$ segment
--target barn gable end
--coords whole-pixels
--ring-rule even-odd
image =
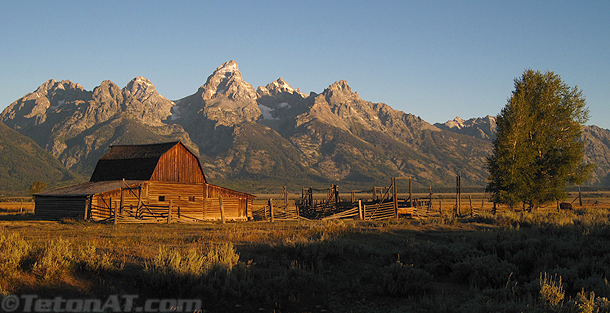
[[[152,181],[174,182],[187,183],[207,183],[198,158],[181,143],[178,143],[162,155],[159,160],[150,179]]]
[[[120,180],[124,179],[129,180],[145,180],[188,183],[207,183],[201,166],[198,158],[187,148],[180,142],[171,142],[169,143],[142,145],[125,145],[111,146],[111,150],[102,157],[98,162],[90,180],[91,182]]]

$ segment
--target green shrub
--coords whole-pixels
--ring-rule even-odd
[[[75,259],[79,266],[82,270],[94,273],[106,272],[110,272],[117,271],[123,268],[123,264],[119,263],[111,254],[100,252],[97,248],[93,243],[87,243],[86,246],[78,250],[78,254]]]
[[[179,248],[171,249],[161,246],[158,253],[155,258],[145,264],[145,272],[149,280],[155,285],[174,284],[179,284],[185,281],[194,281],[213,271],[223,271],[230,272],[239,260],[239,255],[235,251],[231,242],[214,245],[206,254],[199,252],[194,248],[189,249],[185,254]]]
[[[570,312],[581,313],[589,313],[598,312],[595,299],[595,293],[593,292],[587,293],[583,288],[577,295],[575,299],[571,300],[566,307]]]
[[[429,291],[433,277],[430,273],[422,269],[415,268],[410,264],[403,264],[398,261],[393,264],[382,268],[382,270],[374,281],[378,294],[385,295],[399,296],[408,295],[420,295]]]
[[[229,242],[214,245],[208,252],[205,259],[206,269],[207,270],[220,268],[228,271],[232,270],[234,266],[238,263],[239,259],[239,254],[235,250],[233,244]]]
[[[23,260],[27,257],[31,247],[29,243],[15,233],[10,233],[0,232],[0,273],[7,276],[17,270]]]
[[[32,273],[41,278],[45,279],[49,279],[58,277],[72,266],[74,260],[70,242],[59,238],[57,241],[53,241],[36,251],[34,258],[34,263],[32,267]]]
[[[452,268],[451,276],[457,283],[467,283],[471,286],[483,289],[486,288],[500,288],[504,286],[509,278],[517,271],[517,267],[515,265],[504,260],[500,260],[496,255],[484,255],[479,257],[469,257],[460,262],[456,263]]]
[[[276,271],[272,277],[259,279],[256,283],[255,288],[261,288],[267,291],[265,297],[268,302],[299,301],[305,298],[309,298],[314,297],[316,293],[323,294],[327,287],[328,283],[321,273],[316,272],[313,266],[308,266],[293,259],[288,268]]]
[[[562,280],[561,276],[557,277],[557,275],[550,276],[546,273],[542,274],[541,272],[540,277],[540,297],[543,302],[552,306],[558,305],[565,297],[565,293],[563,289]]]

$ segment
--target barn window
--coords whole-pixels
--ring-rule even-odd
[[[159,201],[165,201],[165,196],[159,196],[158,200],[159,198]]]
[[[189,196],[189,201],[191,202],[195,202],[195,196]]]

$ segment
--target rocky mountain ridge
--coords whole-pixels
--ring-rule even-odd
[[[244,81],[235,61],[229,61],[218,67],[195,93],[172,102],[158,94],[152,82],[142,77],[136,77],[122,89],[110,81],[104,81],[92,91],[87,91],[79,85],[68,81],[47,81],[35,91],[14,102],[0,114],[0,121],[34,140],[73,171],[88,177],[99,157],[113,144],[129,144],[181,140],[200,156],[205,173],[213,182],[252,191],[267,190],[284,185],[293,187],[337,183],[347,188],[370,188],[374,185],[385,186],[394,176],[412,176],[417,186],[453,186],[456,174],[462,175],[463,185],[484,186],[486,182],[485,160],[491,149],[490,139],[495,131],[495,119],[491,117],[470,121],[456,120],[450,125],[431,125],[417,116],[393,109],[389,105],[362,100],[344,80],[336,81],[320,93],[304,94],[281,78],[257,88]]]
[[[582,128],[582,141],[584,142],[585,154],[583,162],[587,164],[596,164],[597,166],[588,182],[588,185],[605,186],[610,186],[610,130],[604,129],[591,124]],[[483,118],[472,118],[466,121],[458,117],[452,120],[442,124],[438,123],[434,126],[454,132],[464,134],[491,141],[495,139],[497,131],[496,126],[496,118],[491,116],[487,116]]]
[[[73,174],[67,169],[54,157],[49,153],[43,149],[31,139],[10,128],[2,123],[0,123],[0,165],[0,195],[20,196],[27,195],[29,187],[36,181],[42,181],[48,183],[50,188],[77,182],[83,178]]]
[[[66,80],[62,81],[50,80],[46,82],[33,92],[28,94],[9,105],[0,115],[0,120],[9,127],[31,138],[43,148],[54,156],[69,169],[87,176],[93,169],[97,161],[105,152],[110,144],[122,144],[155,142],[159,140],[182,140],[196,151],[196,145],[192,144],[188,135],[179,125],[168,124],[164,122],[171,116],[171,108],[175,104],[157,93],[153,84],[143,77],[136,77],[122,89],[109,80],[104,81],[92,91],[87,91],[80,85]]]
[[[491,140],[495,139],[497,131],[496,127],[496,117],[487,115],[486,117],[480,118],[471,118],[467,120],[464,120],[459,117],[441,124],[442,123],[435,123],[434,125],[439,128],[449,130],[453,132],[467,135],[486,140]]]

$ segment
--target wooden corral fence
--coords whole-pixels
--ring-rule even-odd
[[[339,196],[338,186],[333,184],[330,188],[317,188],[309,187],[306,191],[303,187],[301,199],[296,201],[295,205],[298,209],[300,215],[310,219],[323,219],[334,214],[353,208],[353,203],[350,201],[342,201]],[[326,191],[327,193],[323,199],[319,200],[314,200],[314,191]]]
[[[297,206],[293,205],[278,203],[273,199],[269,199],[266,205],[265,205],[260,208],[253,210],[253,215],[255,220],[267,220],[271,222],[277,221],[294,220],[309,220],[309,219],[300,215]]]
[[[288,193],[286,188],[284,185],[282,193],[283,199],[277,199],[275,200],[271,198],[267,201],[267,204],[257,209],[254,209],[252,213],[254,220],[267,220],[273,222],[273,221],[288,220],[308,220],[307,218],[300,215],[298,206],[294,204],[290,205],[288,198]]]
[[[333,219],[356,219],[371,220],[397,218],[401,215],[414,215],[416,210],[414,206],[417,204],[425,204],[429,205],[430,200],[422,199],[414,199],[412,192],[412,179],[409,177],[394,177],[389,187],[374,187],[368,192],[372,191],[372,199],[355,199],[355,193],[364,191],[351,191],[351,199],[347,200],[340,199],[337,185],[333,185],[329,188],[302,188],[301,199],[295,200],[295,206],[298,216],[310,219],[332,220]],[[397,180],[409,180],[409,197],[405,199],[399,199],[398,194]],[[314,200],[313,191],[327,191],[326,197],[320,200]]]

